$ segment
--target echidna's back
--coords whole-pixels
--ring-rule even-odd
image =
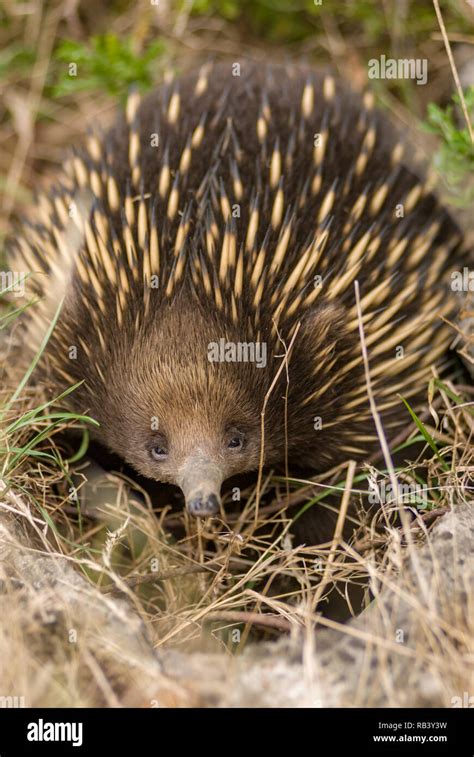
[[[249,64],[220,64],[174,80],[148,96],[136,110],[132,104],[106,140],[107,149],[96,169],[114,176],[121,197],[149,194],[154,200],[166,277],[176,264],[176,239],[187,242],[188,257],[202,252],[209,266],[209,231],[218,250],[224,243],[225,227],[232,228],[237,252],[244,248],[250,273],[263,244],[270,251],[263,267],[270,278],[262,294],[263,302],[273,289],[273,305],[282,281],[287,280],[308,244],[328,229],[329,238],[314,273],[335,281],[355,261],[348,278],[350,286],[338,289],[338,298],[353,300],[353,278],[371,283],[390,279],[391,294],[407,292],[403,274],[416,271],[419,301],[450,266],[448,247],[430,256],[440,240],[459,239],[455,227],[424,186],[421,167],[407,144],[401,142],[394,127],[373,106],[373,98],[367,94],[363,98],[329,75],[306,68]],[[245,275],[241,300],[243,313],[251,307],[255,291],[249,292]],[[287,231],[288,237],[275,265],[269,259]],[[123,208],[116,215],[118,236],[123,232]],[[348,254],[360,244],[364,247],[358,258]],[[423,285],[428,268],[432,270],[430,288]],[[268,305],[262,303],[262,310],[268,313]],[[271,283],[272,271],[278,280]],[[115,216],[109,205],[108,216]]]

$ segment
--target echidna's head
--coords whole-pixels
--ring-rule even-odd
[[[337,459],[337,447],[344,431],[351,432],[347,422],[334,434],[314,430],[315,410],[326,418],[341,416],[341,404],[348,391],[347,380],[335,388],[327,372],[332,368],[334,376],[348,360],[341,310],[332,305],[323,305],[304,316],[286,370],[281,369],[284,350],[271,334],[271,323],[261,325],[262,339],[254,342],[245,329],[251,329],[244,319],[234,322],[183,294],[172,302],[165,302],[140,329],[131,320],[120,329],[111,329],[103,338],[104,349],[91,350],[86,362],[75,361],[75,380],[86,379],[81,391],[74,393],[77,411],[87,412],[100,423],[96,438],[147,478],[176,485],[183,491],[188,511],[195,516],[215,515],[220,509],[221,484],[232,476],[257,470],[261,461],[266,465],[281,465],[286,459],[321,470]],[[317,398],[311,408],[307,403],[307,396]],[[262,410],[264,414],[264,437],[262,441]],[[335,361],[336,345],[339,349],[339,362]]]
[[[258,468],[260,452],[260,417],[269,375],[265,354],[257,349],[257,361],[225,360],[226,354],[223,342],[237,344],[237,335],[224,332],[222,325],[182,306],[164,312],[159,323],[127,345],[118,334],[113,360],[108,360],[107,397],[97,401],[92,413],[101,423],[101,440],[145,477],[178,485],[184,493],[188,512],[198,516],[216,514],[220,506],[221,483],[231,476]]]

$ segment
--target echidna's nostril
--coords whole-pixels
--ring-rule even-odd
[[[212,512],[210,513],[215,514],[219,511],[220,505],[220,501],[218,497],[214,494],[212,494],[207,497],[206,503],[207,501],[207,508]]]
[[[206,496],[201,496],[201,495],[194,497],[187,502],[187,508],[191,515],[198,517],[208,517],[214,515],[219,511],[220,503],[219,499],[214,493]]]

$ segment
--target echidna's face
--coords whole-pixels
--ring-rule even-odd
[[[103,441],[145,477],[178,485],[183,491],[189,512],[200,517],[214,514],[219,510],[221,483],[233,475],[257,469],[260,455],[260,418],[268,374],[264,367],[242,362],[213,362],[208,359],[209,346],[222,332],[222,325],[200,321],[194,312],[192,319],[179,309],[159,323],[151,340],[149,332],[144,343],[136,342],[132,351],[117,358],[114,364],[121,363],[121,372],[115,371],[108,382],[107,415],[98,406],[96,416],[101,424]],[[110,416],[110,401],[114,409]]]
[[[220,493],[222,482],[230,476],[257,468],[259,455],[259,431],[234,411],[228,414],[216,412],[213,418],[204,419],[199,413],[199,408],[195,408],[193,417],[189,417],[180,428],[174,422],[174,418],[163,412],[160,423],[161,431],[151,434],[145,445],[146,461],[135,458],[136,467],[150,477],[178,485],[184,493],[187,507],[190,513],[197,516],[215,515],[220,505]]]
[[[228,477],[258,468],[260,440],[259,430],[244,412],[239,412],[239,407],[223,406],[220,395],[211,391],[203,397],[196,394],[195,401],[177,408],[179,388],[175,385],[173,392],[167,392],[161,378],[155,384],[157,391],[154,397],[153,384],[147,386],[149,396],[139,411],[133,413],[133,421],[127,417],[125,421],[126,437],[122,440],[112,440],[111,446],[138,471],[147,477],[179,486],[185,495],[186,505],[191,514],[202,517],[214,514],[219,510],[221,484]]]

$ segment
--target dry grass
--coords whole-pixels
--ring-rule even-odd
[[[373,467],[361,474],[352,462],[315,480],[274,480],[269,476],[262,478],[260,505],[257,512],[257,483],[243,494],[244,508],[223,520],[195,521],[165,505],[154,508],[148,494],[120,475],[106,473],[90,461],[70,465],[58,440],[63,424],[35,446],[36,453],[54,454],[61,460],[67,475],[58,470],[57,462],[25,455],[12,466],[17,450],[25,450],[34,433],[45,431],[46,421],[21,428],[9,438],[10,453],[4,454],[4,477],[10,489],[1,492],[0,511],[15,513],[20,523],[28,524],[27,551],[37,560],[53,557],[87,578],[87,584],[97,587],[104,599],[125,598],[129,614],[135,611],[143,620],[152,645],[165,662],[172,649],[185,656],[173,661],[173,675],[193,679],[183,659],[198,667],[197,680],[208,673],[202,656],[211,654],[217,668],[256,642],[290,639],[303,647],[303,674],[310,676],[315,663],[311,653],[324,645],[324,628],[338,631],[350,654],[362,641],[383,663],[381,682],[408,656],[412,669],[437,681],[435,703],[448,705],[453,694],[469,690],[474,623],[472,597],[465,589],[467,605],[439,604],[446,588],[442,582],[435,592],[430,577],[453,574],[444,554],[433,554],[428,574],[419,568],[419,545],[427,540],[430,527],[442,516],[474,501],[473,426],[473,400],[452,402],[447,392],[460,396],[464,390],[447,383],[432,401],[431,409],[444,431],[430,431],[445,444],[439,456],[425,450],[418,460],[395,474],[399,482],[412,481],[424,470],[432,505],[424,510],[406,503],[402,528],[397,522],[401,502],[388,502],[370,519],[362,519],[349,543],[342,538],[342,525],[349,503],[362,502],[364,483],[357,484],[362,474],[380,484],[389,480],[388,474]],[[81,625],[82,610],[63,603],[62,588],[34,584],[29,571],[7,560],[3,564],[1,604],[9,626],[3,624],[0,643],[2,693],[25,692],[29,704],[117,705],[153,700],[153,687],[143,688],[144,672],[124,681],[123,662],[103,661],[98,651],[101,628],[86,632]],[[339,521],[332,541],[314,547],[294,547],[287,530],[298,503],[306,505],[330,491],[334,498],[330,506],[339,510]],[[350,586],[368,582],[373,602],[357,621],[345,626],[327,615],[327,597],[336,584],[343,604],[350,601]],[[400,622],[393,607],[408,599],[418,633],[406,643],[397,644],[396,631],[407,627],[406,617]],[[412,704],[393,679],[393,697],[387,695],[387,705]],[[389,610],[367,626],[363,619],[390,598]],[[364,690],[360,704],[376,705],[372,689]],[[35,394],[32,390],[23,406],[24,413],[34,404]],[[327,662],[325,673],[335,675],[339,666]],[[78,643],[70,644],[71,629],[78,629]],[[116,645],[126,657],[129,645],[119,641]],[[177,526],[184,518],[184,531],[180,535]],[[325,506],[324,498],[312,506]],[[326,689],[315,698],[329,696]],[[411,570],[409,581],[402,576]]]

